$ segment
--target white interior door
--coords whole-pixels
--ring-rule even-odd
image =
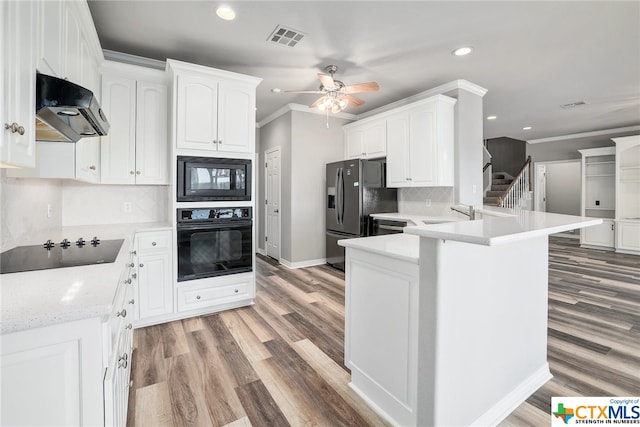
[[[280,204],[281,195],[280,186],[281,170],[280,147],[275,147],[265,151],[266,165],[266,208],[265,247],[267,256],[274,258],[279,260],[281,255],[280,250],[281,221]]]
[[[536,164],[536,177],[534,193],[535,193],[535,203],[536,201],[535,211],[546,212],[546,164]]]

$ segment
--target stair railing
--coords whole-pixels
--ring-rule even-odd
[[[525,195],[529,192],[532,187],[531,182],[531,156],[528,156],[524,164],[510,185],[501,196],[498,197],[497,205],[501,207],[510,208],[517,207]]]
[[[491,188],[492,174],[492,164],[489,160],[484,166],[483,169],[483,193],[485,193]]]

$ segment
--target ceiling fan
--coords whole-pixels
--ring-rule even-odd
[[[370,92],[379,90],[379,86],[377,82],[362,83],[351,85],[346,85],[341,81],[333,79],[338,67],[335,65],[330,65],[324,68],[329,75],[318,73],[318,77],[321,83],[319,90],[294,90],[284,91],[289,93],[318,94],[323,95],[309,106],[311,108],[317,107],[321,110],[334,113],[337,113],[343,110],[349,105],[357,107],[365,103],[363,100],[354,96],[354,93]]]

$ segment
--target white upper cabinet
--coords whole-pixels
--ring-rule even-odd
[[[0,164],[10,166],[33,168],[36,160],[35,145],[35,71],[35,47],[36,3],[28,1],[3,1],[0,5],[0,22],[2,23],[0,45],[2,49],[3,59],[0,78],[4,95],[0,101],[1,132],[0,145]]]
[[[36,69],[41,73],[57,77],[64,77],[63,34],[63,11],[62,2],[58,1],[42,0],[37,2],[38,12],[38,21],[39,33],[37,43],[37,56]]]
[[[167,88],[164,72],[125,64],[106,62],[103,71],[102,88],[103,100],[102,107],[110,123],[108,135],[102,137],[101,152],[102,175],[101,182],[106,184],[168,185],[167,140]]]
[[[438,95],[433,97],[411,104],[396,111],[387,117],[387,187],[393,187],[454,186],[454,105],[457,100],[442,95]]]
[[[387,152],[387,126],[384,118],[371,121],[366,121],[363,123],[358,122],[344,126],[346,142],[345,147],[347,159],[360,158],[372,158],[385,157]]]
[[[251,153],[255,151],[255,88],[262,79],[167,59],[168,70],[172,73],[173,83],[174,115],[176,145],[178,149],[214,152]]]
[[[616,251],[636,254],[640,252],[640,134],[612,139],[616,145],[616,183],[615,187],[616,195],[615,203],[616,207],[617,230],[616,239]]]

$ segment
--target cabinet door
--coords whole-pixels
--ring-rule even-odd
[[[640,252],[640,222],[630,222],[622,221],[617,223],[617,228],[616,249],[619,250]]]
[[[386,129],[386,121],[383,120],[377,123],[373,123],[366,127],[364,132],[363,145],[365,157],[372,158],[382,157],[386,156],[386,144],[387,140]]]
[[[62,2],[58,0],[40,0],[38,3],[38,39],[36,69],[41,73],[58,77],[62,76],[64,64],[62,37],[63,33],[63,25]]]
[[[100,138],[83,138],[76,143],[76,150],[75,154],[76,158],[75,166],[76,166],[75,176],[77,180],[95,183],[100,183]]]
[[[386,126],[387,130],[387,187],[405,187],[410,185],[410,181],[409,158],[408,154],[409,150],[409,117],[405,114],[399,114],[388,118]]]
[[[218,137],[217,142],[218,150],[222,151],[237,152],[253,152],[255,143],[255,89],[253,86],[236,83],[221,82],[219,86],[218,103]]]
[[[144,319],[149,317],[171,313],[173,311],[172,288],[172,283],[170,271],[170,256],[169,252],[164,252],[145,255],[139,255],[138,260],[139,314],[140,319]]]
[[[595,226],[583,228],[581,230],[581,235],[580,244],[587,245],[614,248],[615,229],[614,222],[613,220],[603,220],[602,224]]]
[[[102,108],[110,123],[109,134],[101,138],[101,182],[107,184],[135,184],[135,140],[136,80],[117,76],[104,75],[103,77],[102,100]]]
[[[217,144],[218,82],[209,78],[186,75],[178,75],[176,116],[177,148],[208,150],[217,150]]]
[[[64,78],[79,85],[82,77],[82,64],[80,42],[81,44],[81,28],[76,11],[72,4],[68,3],[64,3],[64,35],[65,45],[64,49],[65,67]]]
[[[364,130],[361,128],[351,128],[346,133],[346,155],[347,159],[359,158],[364,156]]]
[[[14,166],[35,167],[35,138],[34,131],[35,113],[34,109],[35,101],[35,62],[34,58],[36,3],[28,1],[5,1],[0,4],[2,15],[2,47],[3,53],[2,74],[2,81],[4,93],[0,101],[2,105],[0,129],[0,163]],[[15,125],[13,129],[5,129],[4,125]]]
[[[436,185],[437,172],[436,168],[437,156],[436,143],[436,108],[432,105],[426,105],[413,110],[409,114],[410,128],[410,142],[409,147],[410,167],[411,186],[423,186]]]
[[[145,185],[154,184],[164,185],[168,184],[167,143],[167,86],[163,84],[137,81],[137,90],[135,155],[136,175],[136,183]]]

